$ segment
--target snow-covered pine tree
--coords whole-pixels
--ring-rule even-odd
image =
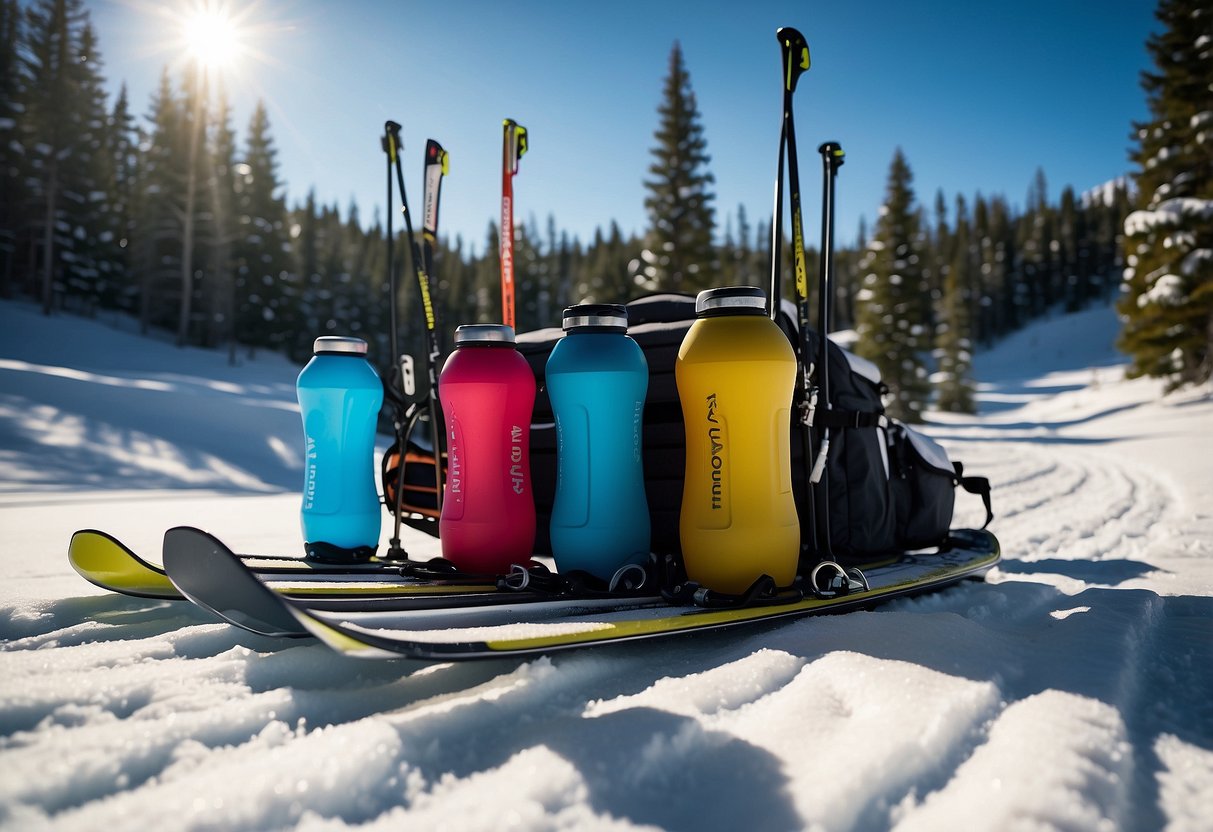
[[[925,324],[920,318],[922,271],[920,251],[921,237],[910,168],[899,147],[892,160],[885,199],[874,235],[860,264],[861,286],[857,298],[857,353],[877,364],[890,391],[886,406],[891,416],[910,422],[920,422],[929,391],[926,371],[919,353],[930,345]]]
[[[1015,327],[1021,326],[1034,318],[1044,314],[1054,301],[1055,287],[1053,212],[1047,197],[1047,180],[1042,169],[1038,168],[1027,194],[1027,211],[1018,219],[1016,246],[1021,254],[1018,264],[1018,279],[1014,286]]]
[[[971,301],[973,278],[973,250],[970,239],[970,227],[964,196],[957,196],[955,230],[952,236],[952,258],[946,270],[936,332],[936,347],[937,371],[933,379],[937,393],[936,406],[941,411],[975,413],[971,375],[972,346]]]
[[[657,144],[650,150],[654,159],[644,184],[648,192],[644,203],[649,219],[649,228],[635,278],[638,284],[650,290],[693,291],[714,285],[719,272],[718,256],[713,241],[715,223],[712,186],[714,178],[707,166],[710,160],[696,99],[679,43],[675,41],[669,57],[669,73],[665,80],[662,101],[658,109],[659,125],[654,135]]]
[[[924,244],[922,253],[923,267],[923,281],[927,290],[925,299],[928,304],[934,307],[939,305],[944,292],[944,284],[952,256],[952,249],[955,241],[953,231],[949,225],[947,201],[942,190],[937,188],[934,203],[934,227],[928,232],[924,222]]]
[[[1213,95],[1213,12],[1203,0],[1161,0],[1155,15],[1164,28],[1146,42],[1156,70],[1141,74],[1151,118],[1135,125],[1137,146],[1131,156],[1138,168],[1135,174],[1139,208],[1124,220],[1126,261],[1122,298],[1118,306],[1124,324],[1118,345],[1133,357],[1130,374],[1167,378],[1169,388],[1206,381],[1213,373]]]

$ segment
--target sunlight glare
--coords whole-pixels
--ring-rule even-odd
[[[234,22],[224,9],[206,6],[199,8],[183,21],[186,44],[188,53],[203,66],[212,69],[221,69],[231,64],[240,51],[239,32]]]

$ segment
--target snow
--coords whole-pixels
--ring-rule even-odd
[[[1138,297],[1137,301],[1138,307],[1144,307],[1151,303],[1162,305],[1179,305],[1184,301],[1183,280],[1179,276],[1170,273],[1160,276],[1149,290]]]
[[[975,356],[981,415],[932,414],[928,432],[972,473],[990,476],[1004,561],[987,580],[865,612],[528,659],[434,666],[339,657],[316,642],[253,637],[186,603],[127,598],[92,587],[71,570],[64,554],[72,530],[101,527],[155,559],[164,528],[184,522],[209,528],[243,550],[298,553],[299,423],[292,384],[299,368],[269,353],[229,368],[225,355],[135,336],[124,319],[43,318],[31,305],[0,301],[0,633],[0,829],[442,829],[1201,830],[1213,815],[1213,400],[1209,387],[1163,396],[1160,381],[1124,379],[1112,307],[1050,318]],[[418,558],[438,553],[437,542],[407,530],[406,546]],[[957,523],[980,523],[980,501],[961,495]]]
[[[1190,197],[1166,199],[1155,208],[1148,210],[1138,210],[1129,214],[1124,223],[1124,231],[1129,237],[1145,234],[1158,228],[1174,227],[1182,222],[1185,217],[1193,217],[1201,219],[1213,217],[1213,200]]]

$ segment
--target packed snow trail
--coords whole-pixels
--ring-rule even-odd
[[[1107,348],[1115,318],[1105,309],[1043,322],[979,359],[983,416],[936,415],[931,430],[972,473],[990,476],[1004,561],[988,580],[862,612],[644,644],[619,645],[537,659],[436,666],[344,659],[314,642],[261,638],[219,623],[187,603],[149,601],[102,593],[72,573],[64,555],[71,530],[98,525],[154,555],[165,527],[190,522],[221,533],[240,549],[288,552],[298,547],[297,495],[205,484],[205,490],[87,491],[53,473],[92,456],[86,445],[57,445],[32,429],[46,386],[28,383],[39,371],[0,369],[2,451],[16,464],[0,500],[0,769],[0,829],[92,829],[96,828],[378,830],[402,828],[789,829],[1205,829],[1213,810],[1213,482],[1208,390],[1162,399],[1153,381],[1123,382]],[[232,466],[255,435],[296,441],[265,407],[241,410],[241,435],[224,451],[230,423],[194,422],[195,438]],[[44,355],[40,365],[137,380],[140,368],[105,352],[107,327],[62,318],[96,349],[73,365],[70,355]],[[165,348],[179,382],[204,391],[209,373],[241,385],[204,355]],[[164,476],[139,463],[118,477],[118,488],[137,488],[140,467],[157,488]],[[87,415],[89,398],[57,390],[56,409]],[[961,495],[957,524],[980,524],[981,501]],[[269,484],[283,460],[266,458],[242,471]],[[101,416],[118,432],[124,425],[121,398],[107,399]],[[0,302],[0,333],[29,310]],[[436,553],[434,542],[418,535],[405,542],[419,556]],[[12,356],[1,334],[0,359]]]

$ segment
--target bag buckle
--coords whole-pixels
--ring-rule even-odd
[[[801,424],[812,428],[818,401],[818,388],[814,386],[809,389],[806,400],[802,402],[800,406],[801,412]]]

